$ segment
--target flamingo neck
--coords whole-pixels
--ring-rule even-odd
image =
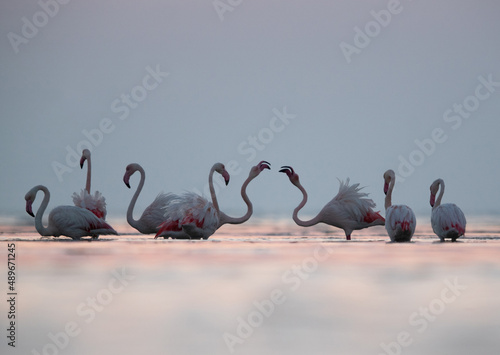
[[[213,176],[216,168],[212,167],[209,173],[209,188],[212,200],[212,202],[218,214],[220,214],[220,211],[217,199],[215,192],[213,181]]]
[[[391,178],[388,189],[385,199],[385,209],[387,210],[392,204],[392,194],[395,183],[395,179]]]
[[[91,181],[91,163],[90,156],[86,159],[87,161],[87,173],[86,186],[86,190],[90,195]]]
[[[39,234],[43,236],[51,236],[52,234],[49,225],[49,228],[44,227],[42,221],[42,217],[48,205],[50,198],[50,193],[46,187],[41,185],[37,187],[37,191],[43,191],[44,195],[44,197],[41,204],[36,213],[35,218],[35,227]]]
[[[298,214],[299,210],[301,210],[305,205],[307,201],[308,197],[307,192],[300,183],[297,186],[299,189],[303,194],[303,199],[299,205],[294,209],[293,214],[293,219],[297,225],[305,227],[308,227],[316,224],[320,222],[321,222],[319,213],[316,217],[315,217],[308,221],[304,221],[299,219]]]
[[[141,222],[142,221],[136,220],[133,218],[133,210],[134,208],[139,195],[144,185],[145,179],[145,172],[143,168],[139,166],[138,170],[141,176],[139,184],[135,193],[134,194],[127,210],[127,221],[131,226],[140,231],[141,231],[143,226]]]
[[[436,200],[433,208],[434,208],[438,207],[441,203],[442,198],[444,194],[445,186],[444,181],[440,179],[439,182],[439,194]]]
[[[232,224],[240,224],[246,222],[251,216],[253,212],[253,206],[247,195],[246,191],[248,184],[254,179],[249,176],[242,185],[241,190],[241,195],[244,201],[247,206],[247,212],[242,217],[236,218],[231,217],[220,211],[220,221],[219,226],[227,223]]]

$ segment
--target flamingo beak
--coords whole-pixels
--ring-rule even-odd
[[[85,157],[81,157],[80,162],[80,167],[83,168],[84,162],[86,160]]]
[[[267,169],[271,170],[270,163],[266,161],[261,161],[258,166],[259,166],[260,171],[264,171],[262,170]]]
[[[30,216],[35,217],[35,216],[32,210],[32,205],[33,201],[29,200],[27,200],[26,203],[26,211]]]
[[[230,178],[230,177],[228,172],[224,170],[222,174],[223,177],[226,185],[227,186],[229,182]]]
[[[430,203],[431,207],[433,207],[435,203],[435,195],[431,194],[430,199]]]
[[[293,168],[289,166],[282,166],[280,170],[279,171],[279,172],[286,173],[289,178],[293,173]]]
[[[130,188],[129,179],[129,177],[126,173],[123,178],[123,180],[125,184],[128,188]]]
[[[384,194],[386,195],[388,191],[389,184],[386,182],[385,181],[384,188]]]

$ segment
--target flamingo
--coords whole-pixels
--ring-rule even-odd
[[[177,195],[171,194],[172,198],[170,202],[165,208],[165,220],[155,237],[156,238],[160,237],[178,239],[208,239],[219,228],[225,224],[239,224],[243,223],[249,219],[253,212],[253,206],[247,195],[246,190],[249,183],[255,178],[265,169],[270,169],[270,163],[263,161],[250,169],[248,177],[243,184],[241,188],[241,195],[247,207],[247,211],[242,217],[236,218],[229,216],[220,210],[213,185],[213,173],[217,172],[222,175],[227,186],[229,179],[229,175],[222,163],[218,163],[214,164],[209,173],[209,185],[212,201],[210,202],[205,198],[192,192],[187,192],[182,195]]]
[[[297,225],[306,227],[321,223],[328,224],[343,229],[347,240],[351,240],[351,235],[352,231],[378,225],[384,225],[385,221],[383,217],[378,212],[374,212],[372,208],[375,207],[375,203],[370,199],[364,198],[369,194],[359,192],[362,188],[358,188],[359,184],[349,185],[349,177],[345,183],[341,180],[338,194],[329,202],[322,209],[317,216],[308,221],[299,220],[298,211],[306,204],[308,196],[304,188],[300,183],[298,174],[294,172],[293,168],[289,166],[283,166],[280,171],[286,174],[289,178],[292,184],[299,188],[303,195],[303,201],[293,210],[293,219]]]
[[[133,228],[137,229],[140,233],[147,234],[157,233],[159,229],[160,224],[164,222],[163,209],[167,204],[169,200],[169,196],[164,193],[159,193],[155,199],[143,212],[139,220],[135,220],[133,217],[133,210],[139,195],[144,185],[145,179],[145,171],[139,164],[134,163],[127,165],[123,180],[126,186],[130,189],[130,177],[138,170],[141,176],[139,184],[136,191],[133,196],[127,211],[127,221]]]
[[[48,227],[44,227],[42,221],[42,216],[46,209],[50,199],[50,194],[47,188],[42,185],[37,185],[30,190],[25,196],[26,204],[26,212],[33,217],[35,217],[35,225],[36,229],[42,237],[49,236],[58,237],[62,235],[67,236],[73,239],[79,239],[84,236],[90,236],[96,240],[100,234],[106,235],[111,234],[118,234],[111,226],[88,210],[74,206],[59,206],[54,208],[50,213],[48,219]],[[32,210],[32,205],[35,200],[38,191],[44,191],[44,198],[35,216]]]
[[[451,238],[453,242],[465,233],[466,223],[466,219],[462,211],[459,207],[452,203],[441,204],[441,200],[444,194],[445,186],[443,179],[437,179],[430,185],[430,205],[432,206],[431,223],[434,233],[440,238],[441,242],[444,242],[445,238]],[[436,194],[440,188],[441,187],[437,201],[435,198]]]
[[[80,194],[75,192],[72,196],[75,206],[87,209],[93,213],[100,218],[105,219],[107,212],[105,199],[99,191],[95,191],[94,195],[90,195],[91,177],[91,152],[87,149],[83,149],[79,167],[83,168],[83,165],[86,159],[87,161],[87,176],[86,185],[85,189],[81,190]]]
[[[393,170],[389,169],[383,175],[385,183],[384,184],[384,192],[386,196],[385,200],[386,218],[385,227],[392,242],[403,242],[410,241],[414,233],[416,225],[416,218],[411,208],[405,205],[391,205],[392,192],[395,184],[395,174]]]

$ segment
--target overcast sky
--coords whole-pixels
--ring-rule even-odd
[[[139,180],[138,174],[131,179],[131,191],[121,181],[127,164],[135,162],[143,166],[148,176],[137,206],[136,215],[153,200],[157,193],[205,189],[210,167],[217,161],[233,167],[230,184],[220,190],[220,209],[237,216],[246,211],[238,192],[251,167],[261,160],[271,161],[273,170],[263,172],[247,190],[260,216],[290,215],[302,196],[279,169],[281,165],[293,165],[310,197],[302,215],[314,215],[338,192],[338,178],[361,183],[382,211],[384,202],[382,174],[392,167],[399,176],[392,202],[408,204],[419,214],[430,214],[429,185],[440,176],[447,183],[443,202],[456,202],[466,214],[500,214],[499,164],[500,142],[500,4],[497,0],[343,1],[264,0],[90,1],[20,0],[0,3],[0,47],[1,184],[0,213],[26,216],[24,194],[36,184],[46,185],[52,193],[49,208],[62,204],[72,204],[71,194],[84,188],[86,171],[75,166],[83,147],[92,148],[93,177],[92,190],[100,190],[106,196],[109,216],[123,216]]]

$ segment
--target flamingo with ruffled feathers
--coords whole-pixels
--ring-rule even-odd
[[[293,210],[293,219],[298,226],[308,227],[320,223],[324,223],[344,230],[347,240],[351,240],[351,235],[352,231],[379,225],[384,225],[385,219],[377,212],[373,211],[375,204],[371,199],[365,198],[369,194],[360,192],[359,184],[349,185],[349,177],[345,183],[341,180],[338,194],[329,202],[325,205],[318,215],[310,220],[306,221],[299,219],[298,213],[304,206],[307,202],[308,196],[306,191],[299,181],[299,177],[290,166],[283,166],[280,171],[288,176],[291,183],[297,187],[303,194],[303,198],[300,204]]]
[[[58,237],[62,235],[69,237],[75,240],[85,236],[90,236],[94,239],[97,239],[99,235],[116,235],[117,233],[109,224],[86,209],[74,206],[59,206],[54,208],[50,213],[48,219],[48,226],[45,228],[42,222],[42,217],[48,205],[50,198],[49,190],[44,185],[37,185],[30,190],[25,196],[26,204],[26,212],[33,217],[35,217],[35,228],[42,237],[51,236]],[[33,214],[32,205],[35,200],[38,191],[43,191],[44,197],[40,206],[35,215]]]
[[[133,196],[127,210],[127,220],[128,224],[143,234],[153,234],[157,233],[161,224],[165,221],[163,208],[169,203],[169,196],[164,193],[159,193],[155,199],[143,212],[141,216],[138,220],[134,219],[133,212],[137,199],[143,188],[146,176],[145,172],[141,165],[134,163],[127,165],[123,180],[126,186],[130,189],[130,177],[138,170],[140,174],[140,181],[136,191]]]
[[[392,205],[391,199],[395,183],[395,174],[393,170],[389,169],[383,174],[384,182],[384,192],[386,196],[385,201],[386,216],[385,217],[385,227],[392,242],[406,242],[410,241],[414,233],[416,225],[416,219],[414,213],[411,208],[406,205]]]
[[[445,187],[444,181],[441,179],[437,179],[430,185],[430,205],[432,206],[431,221],[432,228],[435,234],[440,238],[441,242],[444,242],[445,238],[451,238],[452,242],[456,242],[456,239],[464,235],[466,227],[466,219],[461,209],[456,205],[452,203],[440,204],[444,193]],[[438,198],[436,200],[436,195],[439,189],[440,191]]]
[[[83,169],[84,162],[87,161],[87,172],[86,185],[85,189],[81,190],[80,194],[76,193],[77,192],[73,193],[72,198],[75,206],[86,209],[90,211],[100,218],[105,219],[107,214],[106,205],[105,199],[99,191],[95,191],[94,195],[90,194],[91,182],[91,152],[87,149],[83,149],[80,161],[80,167]]]
[[[220,210],[213,183],[213,176],[216,171],[223,176],[226,186],[229,182],[229,175],[222,163],[218,163],[214,164],[209,173],[209,186],[212,202],[208,201],[207,199],[193,192],[187,192],[181,195],[170,194],[172,198],[164,209],[165,213],[165,221],[161,226],[155,238],[161,237],[165,238],[182,239],[208,239],[219,228],[225,224],[240,224],[246,222],[251,216],[253,212],[253,206],[247,195],[246,190],[249,183],[255,178],[265,169],[270,169],[270,163],[263,161],[251,168],[248,176],[241,188],[241,195],[247,207],[247,211],[242,217],[236,218],[229,216]]]

